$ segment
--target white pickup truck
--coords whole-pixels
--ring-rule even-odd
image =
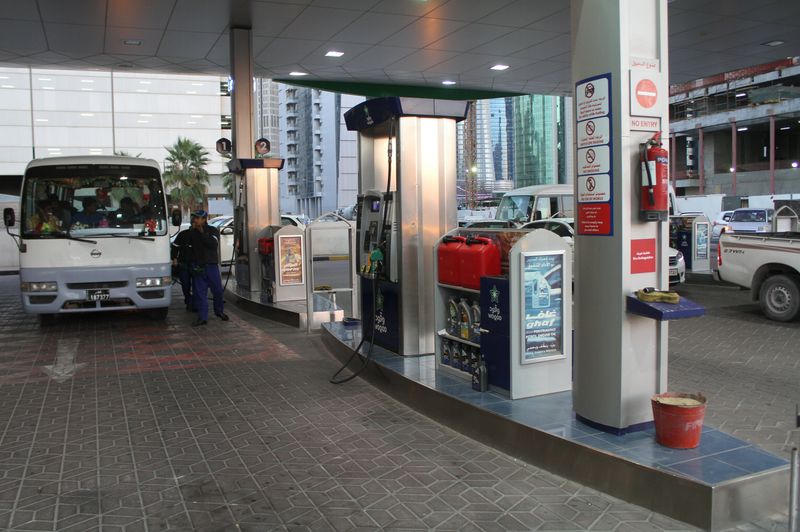
[[[719,240],[718,259],[719,268],[716,274],[719,279],[750,289],[753,299],[759,301],[762,310],[767,317],[773,320],[786,322],[796,318],[800,310],[800,233],[767,233],[746,235],[740,234],[723,234]]]

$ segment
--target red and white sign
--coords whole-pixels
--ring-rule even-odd
[[[659,72],[644,70],[630,70],[630,114],[634,116],[653,117],[660,117],[660,103],[665,102],[666,94],[661,93],[666,91],[666,87],[662,85],[662,76]]]
[[[633,116],[629,118],[629,127],[631,131],[649,131],[653,132],[657,131],[661,131],[661,119],[657,118],[639,117]]]
[[[594,147],[577,150],[577,155],[578,175],[601,174],[610,172],[610,150],[608,145],[603,145]]]
[[[610,140],[609,117],[600,117],[582,122],[577,125],[577,130],[578,148],[593,146],[604,144],[609,144]]]
[[[609,111],[609,93],[608,80],[604,78],[598,78],[593,80],[576,86],[576,120],[581,121],[608,115]]]
[[[612,227],[611,222],[611,203],[589,203],[578,205],[578,235],[610,235]]]
[[[631,262],[630,267],[632,274],[645,273],[654,273],[656,270],[656,239],[635,239],[631,241]]]
[[[657,103],[658,89],[655,84],[651,79],[642,79],[637,84],[635,88],[635,96],[639,104],[643,107],[648,109],[652,107]]]
[[[587,202],[605,202],[610,201],[610,176],[607,174],[599,174],[597,175],[581,176],[577,178],[578,182],[578,202],[582,203]]]

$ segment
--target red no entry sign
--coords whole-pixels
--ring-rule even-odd
[[[654,106],[657,101],[657,96],[658,94],[656,85],[651,79],[642,79],[637,84],[635,88],[635,95],[638,102],[641,106],[648,109]]]

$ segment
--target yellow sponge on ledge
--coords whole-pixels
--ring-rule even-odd
[[[636,295],[639,300],[646,302],[658,302],[676,304],[680,302],[680,296],[677,292],[671,291],[662,291],[651,289],[641,289],[636,291]]]

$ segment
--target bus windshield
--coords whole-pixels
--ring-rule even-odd
[[[72,236],[158,236],[167,234],[166,205],[159,172],[156,168],[145,166],[105,164],[72,164],[32,167],[26,172],[21,200],[21,226],[23,238],[62,238]]]

